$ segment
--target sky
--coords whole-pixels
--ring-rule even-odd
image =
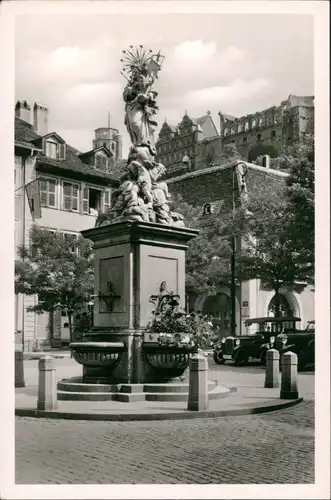
[[[278,104],[290,94],[314,95],[313,38],[313,17],[306,14],[215,14],[88,15],[22,15],[16,17],[15,32],[15,99],[41,103],[49,108],[49,132],[56,131],[69,144],[82,151],[91,150],[95,128],[107,126],[109,110],[112,124],[123,135],[124,155],[128,152],[129,140],[124,123],[124,104],[121,96],[126,81],[120,73],[122,50],[140,44],[156,52],[160,49],[165,58],[157,83],[159,112],[158,117],[159,127],[166,119],[169,124],[178,124],[186,110],[190,117],[198,117],[210,111],[218,129],[219,111],[239,117]]]

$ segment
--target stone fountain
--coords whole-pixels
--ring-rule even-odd
[[[124,51],[123,61],[126,84],[123,94],[125,105],[125,123],[132,143],[125,171],[121,177],[119,187],[113,195],[111,208],[105,213],[99,215],[94,228],[82,232],[83,237],[93,241],[95,256],[95,292],[94,325],[84,341],[71,343],[70,347],[76,361],[83,365],[83,377],[74,381],[62,381],[59,385],[59,399],[84,399],[88,391],[95,391],[95,399],[100,399],[101,392],[108,391],[109,396],[101,399],[115,399],[123,401],[139,400],[138,395],[146,390],[145,384],[155,384],[166,383],[183,374],[188,365],[190,350],[187,346],[162,348],[157,341],[157,334],[147,334],[145,330],[157,301],[172,294],[177,295],[180,305],[185,308],[185,253],[189,240],[197,235],[198,231],[186,228],[182,216],[170,209],[170,197],[166,183],[159,180],[166,171],[165,166],[157,162],[154,141],[157,92],[152,88],[161,68],[163,56],[145,50],[142,46]],[[69,397],[74,393],[83,392],[81,397]]]

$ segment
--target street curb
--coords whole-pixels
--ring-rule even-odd
[[[74,420],[101,421],[141,421],[164,420],[176,420],[202,418],[211,418],[233,416],[240,416],[266,413],[295,406],[303,401],[303,397],[297,399],[288,401],[281,403],[272,405],[249,408],[210,411],[194,412],[190,411],[184,412],[158,413],[117,414],[89,413],[75,413],[19,408],[15,408],[15,416],[26,417],[55,419]]]
[[[70,352],[66,353],[67,352],[61,352],[57,353],[50,351],[44,351],[42,352],[34,352],[28,353],[30,352],[23,353],[23,357],[24,361],[37,360],[45,356],[51,356],[52,358],[59,359],[70,358]]]

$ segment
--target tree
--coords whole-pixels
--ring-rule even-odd
[[[238,211],[236,223],[242,227],[246,227],[241,236],[242,243],[237,255],[237,265],[238,277],[240,281],[245,281],[258,278],[275,292],[275,315],[280,316],[280,287],[294,287],[297,281],[307,282],[311,274],[311,267],[306,258],[306,249],[295,248],[293,237],[293,222],[297,215],[288,197],[288,186],[270,186],[269,188],[251,198],[248,206],[249,214],[242,209]]]
[[[291,220],[290,235],[292,250],[298,257],[305,272],[307,281],[313,284],[315,270],[314,266],[315,252],[315,226],[314,193],[315,189],[314,182],[314,141],[312,137],[307,136],[305,142],[292,150],[292,156],[288,157],[287,164],[290,175],[287,181],[287,194],[289,202],[288,208],[292,216]]]
[[[270,168],[277,170],[281,170],[287,172],[291,172],[291,166],[295,158],[299,158],[308,157],[314,149],[314,137],[310,134],[303,134],[300,141],[299,141],[289,145],[285,144],[282,145],[279,152],[276,156],[266,151],[263,154],[268,154],[270,157]],[[258,165],[262,165],[262,155],[260,153],[253,162],[253,163]]]
[[[46,312],[52,315],[56,309],[67,310],[70,335],[72,340],[73,326],[73,315],[84,310],[85,305],[90,299],[93,292],[93,259],[91,242],[80,237],[76,240],[75,236],[49,232],[34,225],[31,229],[31,247],[20,247],[18,253],[22,260],[15,262],[15,293],[38,296],[38,303],[27,309],[38,314]]]
[[[228,144],[219,149],[217,152],[213,149],[208,148],[208,144],[206,141],[206,145],[204,155],[204,164],[203,168],[208,168],[231,162],[232,161],[241,159],[241,155],[237,150],[235,144]]]
[[[298,281],[312,283],[314,276],[314,152],[313,141],[308,141],[304,144],[293,146],[290,154],[286,158],[286,163],[290,176],[285,184],[264,184],[255,194],[248,193],[248,206],[236,208],[233,221],[231,212],[215,214],[216,217],[202,217],[202,207],[186,208],[186,224],[200,230],[199,235],[188,244],[186,266],[186,287],[189,292],[199,293],[206,291],[212,294],[221,283],[228,284],[230,280],[231,237],[235,237],[237,243],[236,254],[236,281],[241,282],[253,279],[261,279],[263,283],[274,290],[276,315],[280,315],[280,289],[285,286],[294,287]],[[182,204],[177,202],[177,210],[182,212]]]
[[[186,254],[186,292],[190,294],[199,294],[206,292],[212,294],[216,293],[217,287],[222,283],[228,283],[230,278],[230,260],[231,250],[229,236],[229,214],[223,214],[221,218],[219,213],[211,214],[208,216],[203,216],[203,210],[201,206],[193,206],[183,201],[180,196],[177,196],[172,199],[176,210],[184,215],[185,222],[188,227],[199,230],[199,234],[190,241]]]

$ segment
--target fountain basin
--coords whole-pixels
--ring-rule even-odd
[[[178,346],[173,346],[162,347],[158,344],[149,344],[143,343],[143,351],[148,364],[152,367],[155,372],[156,379],[160,378],[162,380],[170,380],[176,377],[182,376],[187,368],[189,363],[190,355],[196,352],[197,349],[186,345]]]
[[[120,359],[121,355],[126,349],[126,348],[123,342],[73,342],[68,345],[73,354],[75,361],[84,366],[89,367],[107,367],[115,364]]]

